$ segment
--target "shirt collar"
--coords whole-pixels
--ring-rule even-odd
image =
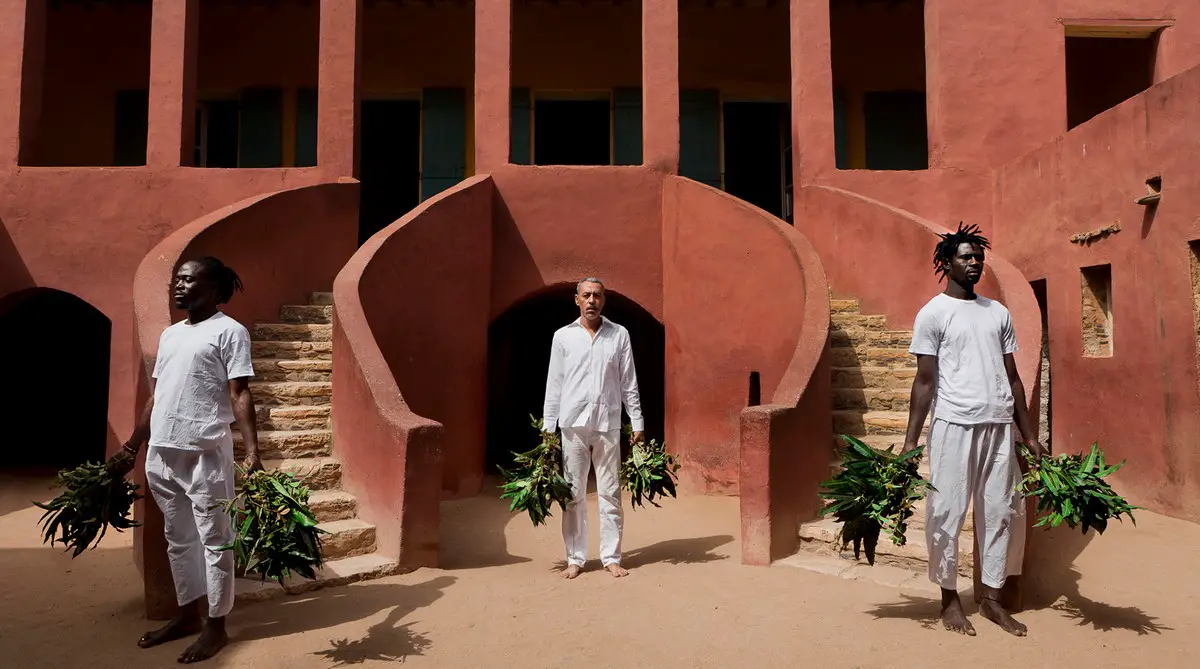
[[[602,315],[601,318],[601,324],[596,333],[598,333],[604,330],[612,322]],[[570,326],[571,327],[583,328],[582,316],[575,319]]]

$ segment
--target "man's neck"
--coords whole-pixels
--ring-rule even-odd
[[[194,324],[205,321],[215,315],[218,311],[215,305],[213,306],[207,306],[188,311],[188,319],[189,323]]]
[[[586,317],[582,316],[580,318],[580,322],[587,331],[593,335],[598,332],[603,323],[602,317],[598,317],[593,321],[589,321]]]
[[[966,286],[950,279],[944,293],[950,297],[961,300],[974,300],[977,296],[974,290],[974,286]]]

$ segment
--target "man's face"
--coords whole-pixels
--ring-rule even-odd
[[[984,253],[982,248],[970,243],[960,244],[954,257],[949,264],[948,273],[951,279],[963,286],[975,286],[981,278],[984,267]]]
[[[574,300],[580,309],[581,316],[588,321],[594,321],[600,317],[605,301],[604,287],[597,283],[589,282],[580,285]]]
[[[189,262],[182,265],[177,271],[172,283],[172,295],[177,309],[190,310],[203,305],[210,300],[215,301],[215,288],[203,275],[202,269],[199,263]]]

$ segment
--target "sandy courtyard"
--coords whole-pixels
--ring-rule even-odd
[[[625,558],[631,577],[616,581],[589,562],[589,572],[569,583],[551,573],[561,556],[558,516],[535,531],[526,517],[512,518],[498,499],[483,497],[443,505],[443,568],[237,607],[229,618],[233,643],[206,667],[373,667],[402,661],[410,667],[962,667],[966,661],[978,667],[1188,667],[1200,656],[1200,574],[1196,570],[1200,526],[1140,512],[1138,527],[1119,524],[1086,545],[1061,578],[1061,595],[1032,604],[1019,618],[1031,626],[1028,639],[1012,639],[968,609],[980,636],[959,638],[934,624],[938,607],[932,600],[902,595],[895,587],[835,578],[791,567],[753,568],[739,565],[736,498],[689,498],[667,502],[663,508],[626,513]],[[75,559],[39,544],[38,512],[28,500],[50,498],[45,482],[0,477],[0,666],[27,669],[39,667],[171,667],[186,641],[147,651],[134,644],[149,624],[141,617],[140,588],[127,534],[106,537],[103,547]],[[590,505],[595,556],[595,496]]]

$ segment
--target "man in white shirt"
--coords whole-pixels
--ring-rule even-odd
[[[623,514],[619,486],[621,410],[622,403],[631,419],[634,443],[642,442],[644,425],[629,334],[626,329],[601,315],[605,300],[605,287],[597,278],[586,278],[578,283],[575,298],[581,318],[554,332],[543,414],[543,429],[550,433],[561,427],[565,475],[574,495],[564,514],[562,528],[568,564],[561,574],[564,579],[575,579],[582,571],[588,551],[586,495],[589,470],[595,466],[601,528],[601,563],[613,577],[627,576],[627,572],[619,563]]]
[[[161,335],[152,384],[152,395],[130,440],[109,462],[112,470],[126,473],[131,470],[141,444],[149,442],[146,460],[146,484],[163,513],[167,549],[180,612],[168,625],[145,634],[137,643],[144,649],[200,632],[200,637],[178,657],[183,664],[212,658],[227,642],[225,618],[234,603],[234,552],[217,550],[234,539],[234,530],[220,503],[234,497],[234,450],[230,425],[236,417],[246,450],[245,468],[262,469],[258,454],[254,406],[248,384],[253,375],[250,337],[246,328],[217,309],[242,287],[236,272],[212,257],[180,265],[172,285],[176,308],[188,310],[188,318],[169,326]]]
[[[1010,576],[1016,579],[1021,572],[1025,536],[1024,497],[1016,490],[1021,474],[1012,428],[1014,422],[1036,457],[1044,455],[1028,413],[1024,390],[1013,355],[1017,350],[1015,330],[1008,310],[999,303],[974,293],[984,267],[984,250],[990,246],[975,226],[960,226],[956,232],[944,234],[934,253],[935,272],[948,279],[946,290],[929,301],[917,314],[910,352],[916,355],[918,367],[911,394],[909,419],[904,450],[916,448],[931,405],[934,413],[928,439],[931,483],[935,489],[927,497],[926,539],[929,551],[929,578],[942,589],[942,622],[948,630],[975,636],[975,630],[966,617],[956,589],[958,538],[965,520],[968,504],[973,502],[978,551],[980,555],[983,589],[980,613],[1014,636],[1025,636],[1027,627],[1013,619],[1001,603],[1001,590]]]

